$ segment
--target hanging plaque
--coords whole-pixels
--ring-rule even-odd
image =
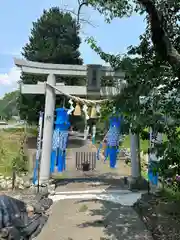
[[[98,92],[100,96],[101,82],[101,70],[102,66],[100,65],[87,65],[87,94],[88,96],[88,92],[91,96],[94,92],[97,95]]]

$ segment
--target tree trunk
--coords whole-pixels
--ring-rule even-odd
[[[173,69],[175,69],[177,74],[177,68],[179,71],[180,63],[180,55],[176,49],[173,46],[164,27],[166,23],[166,21],[164,18],[162,13],[157,9],[153,0],[138,0],[138,2],[144,6],[146,11],[149,15],[150,20],[152,37],[152,41],[155,47],[158,54],[171,65]],[[180,75],[180,73],[178,73],[178,78]]]

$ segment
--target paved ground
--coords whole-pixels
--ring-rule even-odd
[[[55,203],[52,209],[52,214],[49,218],[48,222],[41,233],[36,240],[47,240],[51,239],[56,240],[121,240],[152,240],[152,238],[139,218],[134,210],[130,207],[121,205],[106,201],[92,200],[83,200],[79,201],[75,200],[63,200]]]
[[[86,201],[83,196],[77,195],[74,200],[72,196],[68,196],[63,192],[95,190],[99,189],[112,190],[112,189],[119,190],[126,190],[128,186],[124,182],[124,176],[130,176],[130,168],[123,161],[119,160],[116,169],[110,169],[108,162],[104,165],[103,160],[97,161],[96,170],[92,172],[85,173],[76,170],[74,154],[75,150],[72,146],[68,149],[66,161],[67,165],[67,169],[64,173],[54,176],[59,179],[56,182],[57,185],[56,192],[61,192],[65,197],[64,199],[61,194],[61,200],[53,203],[52,212],[46,225],[36,240],[47,240],[51,239],[56,240],[137,240],[152,240],[152,239],[141,220],[139,218],[133,208],[125,205],[128,205],[124,195],[118,195],[117,199],[120,198],[124,198],[124,202],[119,200],[115,203],[111,201],[107,201],[107,196],[100,198],[102,200],[93,200],[98,197],[95,195],[86,195]],[[87,147],[93,151],[97,151],[91,144]],[[132,199],[132,194],[128,196]]]

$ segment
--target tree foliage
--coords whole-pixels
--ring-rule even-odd
[[[2,119],[9,120],[13,117],[11,116],[16,116],[18,115],[17,100],[19,95],[19,91],[12,91],[14,92],[6,93],[5,95],[0,101],[0,116]]]
[[[167,61],[173,68],[178,68],[180,59],[180,54],[179,56],[178,50],[175,43],[176,42],[174,32],[179,30],[179,24],[178,26],[179,18],[179,14],[180,6],[179,1],[159,0],[135,0],[131,1],[123,0],[119,0],[113,1],[109,0],[105,1],[99,0],[87,0],[87,2],[95,7],[100,13],[105,15],[106,21],[109,22],[114,18],[121,18],[126,16],[131,16],[133,12],[141,14],[146,13],[147,19],[148,27],[151,33],[151,37],[154,47],[163,60]],[[172,37],[173,39],[175,42],[172,41]]]
[[[179,22],[180,18],[180,1],[158,0],[136,0],[132,1],[122,0],[108,1],[96,0],[86,0],[86,4],[92,6],[105,16],[105,20],[110,23],[112,19],[117,18],[129,17],[134,13],[145,16],[147,24],[144,34],[139,37],[140,41],[139,46],[129,46],[126,56],[108,54],[103,51],[93,37],[89,37],[87,40],[90,45],[100,56],[104,60],[109,63],[115,69],[121,68],[126,74],[125,78],[127,82],[127,86],[116,99],[114,103],[122,112],[134,131],[143,133],[145,128],[151,127],[157,131],[163,133],[167,138],[161,146],[156,146],[159,155],[163,157],[162,165],[165,170],[170,165],[176,164],[180,167],[180,154],[178,145],[180,140],[179,136],[180,122],[180,109],[179,104],[180,100],[179,91],[180,87],[179,83],[180,77],[180,36],[179,32],[180,28]]]
[[[76,22],[76,20],[72,18],[71,14],[67,13],[61,12],[59,8],[55,7],[48,10],[44,10],[43,14],[37,21],[33,23],[33,27],[29,38],[29,42],[25,45],[23,49],[22,54],[24,58],[30,61],[34,61],[47,63],[62,64],[77,64],[79,65],[83,63],[78,49],[80,45],[81,41],[79,35],[79,27]],[[39,111],[44,109],[44,96],[25,95],[21,95],[19,102],[19,106],[21,118],[25,119],[31,122],[37,121]],[[39,81],[46,81],[46,76],[37,76],[29,74],[22,74],[21,79],[24,84],[35,84]],[[62,78],[57,78],[57,82],[65,82],[65,84],[74,85],[83,85],[85,80],[71,77],[66,78]],[[62,104],[62,98],[61,97],[57,98],[57,105]]]

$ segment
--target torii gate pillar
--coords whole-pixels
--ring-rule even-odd
[[[40,173],[39,180],[40,184],[45,183],[47,183],[49,181],[50,173],[50,161],[51,157],[52,137],[53,133],[54,117],[55,103],[56,97],[54,88],[53,88],[48,85],[46,85],[45,102],[45,108],[44,123],[43,136],[42,151],[40,167]],[[47,78],[47,83],[51,84],[53,86],[57,85],[56,84],[56,78],[54,74],[49,74]]]

